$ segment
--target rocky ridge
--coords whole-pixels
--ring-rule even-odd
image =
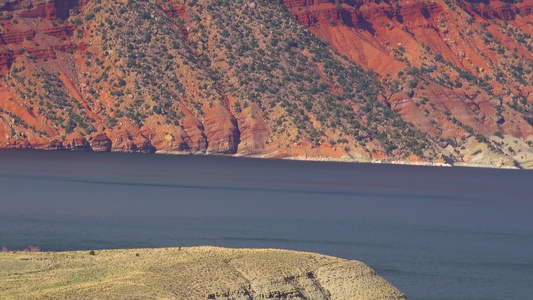
[[[533,96],[531,92],[533,58],[530,53],[533,2],[526,0],[520,3],[449,1],[416,2],[304,0],[254,1],[116,1],[2,0],[0,7],[0,147],[12,148],[60,149],[106,151],[224,154],[357,161],[397,161],[410,163],[460,164],[500,167],[533,167]]]

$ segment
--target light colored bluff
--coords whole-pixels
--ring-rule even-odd
[[[89,251],[67,252],[0,252],[0,294],[4,299],[226,299],[389,299],[408,299],[403,294],[362,262],[342,259],[313,253],[268,249],[232,249],[212,247],[189,247],[181,248],[137,249],[96,251],[93,256]]]

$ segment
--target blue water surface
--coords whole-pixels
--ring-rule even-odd
[[[56,152],[0,150],[0,245],[16,250],[35,245],[46,251],[209,245],[254,248],[281,248],[315,252],[363,261],[412,299],[529,299],[533,293],[533,172],[521,170],[502,170],[471,168],[443,168],[389,165],[310,162],[219,157],[122,154],[114,153]]]

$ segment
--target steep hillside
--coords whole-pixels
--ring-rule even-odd
[[[487,160],[493,162],[514,160],[525,166],[531,166],[531,147],[533,139],[533,58],[531,54],[533,26],[533,1],[522,1],[518,3],[494,1],[427,1],[423,2],[403,1],[333,1],[323,0],[311,1],[283,0],[285,4],[297,20],[320,38],[330,44],[337,52],[366,69],[376,70],[389,93],[387,99],[388,106],[401,115],[402,119],[413,124],[419,129],[427,133],[457,161],[472,162]]]
[[[313,1],[229,1],[215,0],[191,1],[91,0],[87,1],[53,0],[2,0],[0,8],[0,146],[45,149],[89,149],[100,151],[211,153],[316,159],[329,158],[363,161],[453,162],[499,166],[532,166],[533,114],[531,36],[531,0],[520,3],[419,2]]]

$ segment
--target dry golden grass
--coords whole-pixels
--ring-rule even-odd
[[[240,299],[268,298],[284,294],[304,297],[295,299],[403,299],[404,295],[362,263],[311,253],[269,249],[234,249],[210,247],[109,250],[96,251],[94,256],[88,251],[64,252],[0,252],[0,298],[5,299],[204,299],[208,298],[227,299],[231,296]]]

